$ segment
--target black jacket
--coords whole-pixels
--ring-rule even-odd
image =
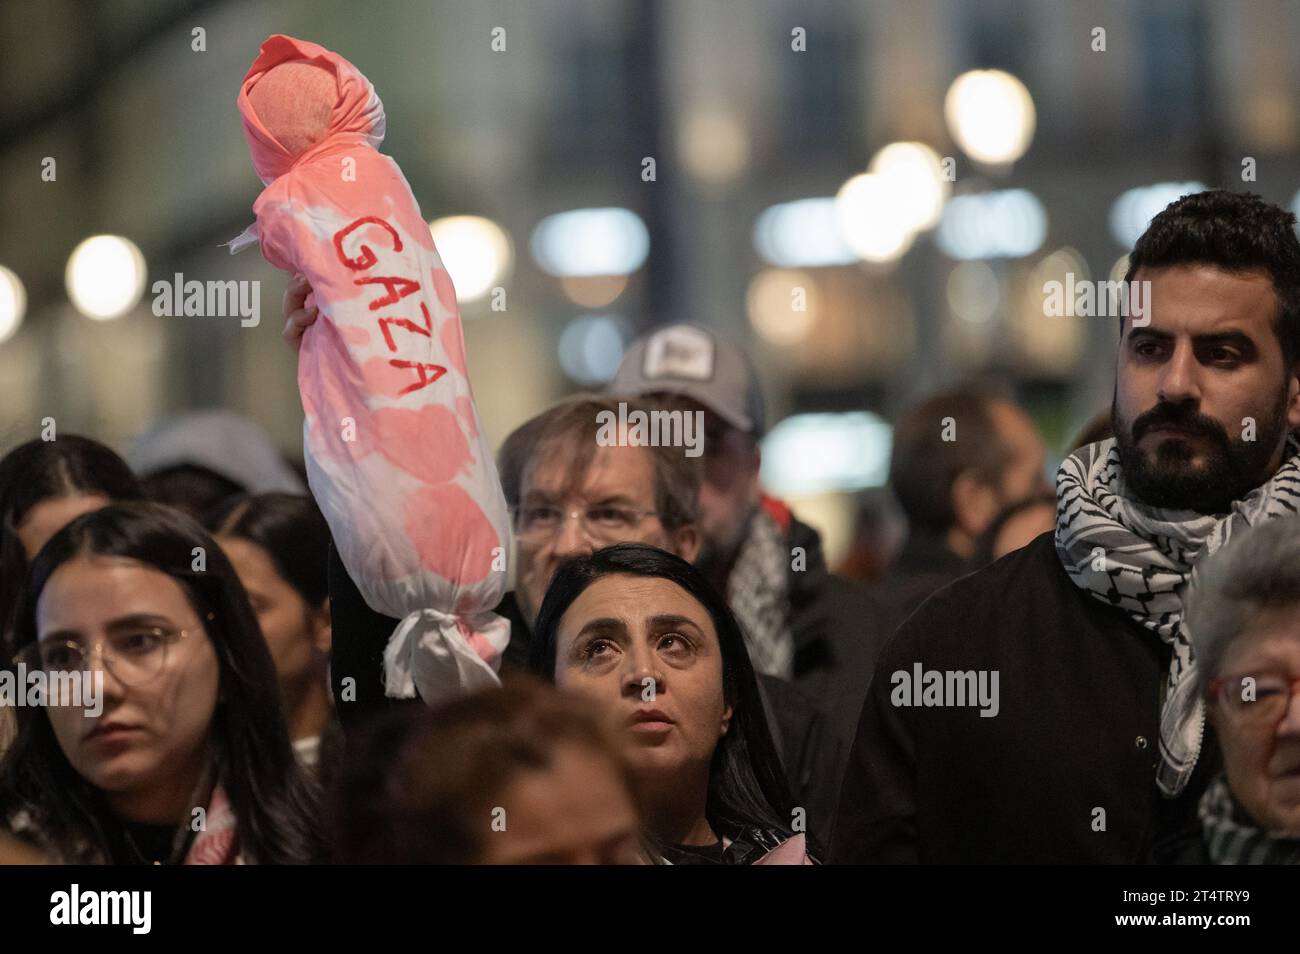
[[[807,809],[809,832],[825,844],[837,798],[839,771],[847,745],[836,737],[825,713],[804,693],[780,679],[759,675],[759,688],[795,804]],[[329,558],[328,577],[332,624],[331,681],[340,722],[349,732],[386,708],[413,702],[386,697],[383,686],[383,652],[398,621],[370,609],[331,545]],[[527,671],[531,630],[511,592],[506,594],[494,611],[511,623],[511,638],[502,660],[502,674]]]
[[[837,791],[848,749],[853,737],[876,659],[898,621],[864,583],[828,572],[817,531],[791,516],[786,534],[790,546],[802,548],[806,562],[797,566],[793,560],[786,578],[790,607],[789,624],[794,643],[792,683],[805,695],[816,701],[829,717],[829,730],[841,750],[832,784]]]
[[[985,569],[955,581],[932,596],[900,628],[884,649],[863,712],[844,781],[831,851],[831,862],[935,862],[964,863],[1141,862],[1158,840],[1195,822],[1196,803],[1220,762],[1210,732],[1188,789],[1176,800],[1163,799],[1155,784],[1160,706],[1171,650],[1160,638],[1076,587],[1061,567],[1050,531]],[[911,672],[918,661],[925,670],[996,670],[999,674],[999,714],[981,718],[979,708],[892,706],[895,671]]]
[[[969,562],[951,551],[939,534],[914,529],[909,534],[905,544],[881,580],[875,586],[873,594],[893,615],[894,628],[914,612],[924,600],[943,587],[974,569]]]

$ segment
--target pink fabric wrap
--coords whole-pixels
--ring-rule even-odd
[[[305,413],[304,438],[307,474],[345,567],[372,609],[402,619],[385,652],[385,687],[391,697],[421,696],[427,702],[496,683],[496,670],[509,637],[509,623],[490,612],[502,597],[509,520],[497,473],[472,398],[455,293],[411,190],[395,162],[375,151],[384,134],[384,108],[368,80],[346,59],[315,44],[280,35],[269,37],[245,78],[237,100],[255,169],[267,187],[253,205],[263,256],[279,268],[307,276],[321,317],[303,336],[297,379]],[[320,85],[315,70],[275,71],[266,88],[250,95],[276,66],[292,63],[324,67],[334,82]],[[328,125],[315,142],[314,124],[323,94],[329,103]]]

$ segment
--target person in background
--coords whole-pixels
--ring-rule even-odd
[[[101,508],[111,502],[141,499],[143,491],[127,464],[110,448],[86,437],[70,434],[50,440],[34,439],[11,450],[0,461],[0,669],[8,668],[15,648],[10,637],[20,587],[30,561],[58,530],[80,514]],[[11,709],[0,706],[0,754],[6,750],[16,729]]]
[[[1040,535],[1054,530],[1056,521],[1056,498],[1049,493],[1022,500],[1003,509],[978,539],[972,561],[972,570],[985,567],[1006,555],[1027,545]]]
[[[867,583],[874,583],[882,579],[895,558],[905,535],[905,522],[891,493],[885,488],[870,488],[857,496],[853,535],[848,552],[834,571],[841,576]]]
[[[236,573],[213,539],[185,514],[154,503],[114,504],[81,516],[57,533],[31,563],[15,619],[16,662],[49,674],[90,672],[103,677],[100,690],[57,704],[17,708],[18,735],[0,762],[0,825],[63,863],[163,864],[309,863],[322,859],[316,785],[295,761],[270,655]]]
[[[732,612],[699,570],[677,556],[650,546],[629,543],[611,546],[566,562],[559,569],[538,614],[530,660],[533,671],[564,689],[599,700],[614,720],[643,807],[645,824],[657,856],[674,864],[812,864],[807,844],[807,813],[793,804],[770,734],[745,643]]]
[[[1293,517],[1255,527],[1204,561],[1189,601],[1187,620],[1197,661],[1197,677],[1223,757],[1224,772],[1211,781],[1198,806],[1199,822],[1189,839],[1173,839],[1157,848],[1155,860],[1162,863],[1233,864],[1300,864],[1300,520]]]
[[[206,521],[207,527],[221,546],[240,578],[272,655],[286,707],[286,714],[296,754],[305,766],[320,768],[323,737],[327,754],[338,751],[328,673],[331,633],[327,573],[330,538],[328,527],[315,502],[309,496],[278,493],[235,497],[222,504]]]
[[[818,532],[797,519],[787,505],[762,491],[760,442],[766,430],[764,398],[756,374],[743,352],[703,328],[677,323],[653,331],[631,344],[607,390],[611,395],[631,394],[662,402],[665,409],[701,413],[704,422],[703,469],[699,498],[701,546],[697,564],[736,614],[757,672],[787,680],[826,708],[838,737],[851,738],[874,661],[887,631],[876,624],[882,610],[865,585],[828,572]]]
[[[1050,490],[1045,473],[1046,447],[1028,416],[1014,404],[972,388],[960,388],[931,395],[903,412],[895,423],[889,473],[890,486],[908,522],[907,541],[877,589],[892,611],[891,631],[935,591],[975,568],[972,564],[977,540],[1004,508]]]
[[[643,861],[639,817],[622,749],[600,710],[585,699],[561,693],[533,678],[514,674],[497,690],[481,691],[432,708],[404,707],[370,723],[356,738],[340,775],[332,818],[335,861],[347,864],[635,864]]]
[[[94,440],[70,433],[49,441],[35,439],[13,449],[0,460],[0,634],[7,633],[16,602],[17,593],[31,559],[57,531],[78,516],[115,502],[142,499],[142,487],[126,463],[113,450]]]
[[[508,435],[497,457],[504,496],[513,516],[515,585],[493,612],[511,621],[511,637],[500,666],[503,673],[527,668],[533,619],[558,566],[568,559],[620,541],[649,543],[694,562],[700,550],[699,510],[700,474],[696,459],[686,456],[682,447],[634,445],[625,440],[603,447],[599,442],[601,416],[655,408],[630,396],[576,395],[542,412]],[[760,690],[792,791],[820,829],[829,830],[843,757],[842,711],[837,721],[807,695],[781,678],[760,675]],[[369,608],[332,547],[329,576],[333,626],[331,676],[339,717],[346,729],[390,704],[381,681],[384,649],[398,622]],[[318,310],[305,306],[310,287],[295,278],[284,297],[285,340],[296,349],[305,330],[320,317]],[[839,705],[856,716],[865,682],[846,676],[843,698],[856,697]],[[809,553],[808,568],[817,570],[820,557]],[[351,693],[343,694],[344,679],[350,680]],[[840,587],[828,589],[837,601]]]
[[[130,446],[125,457],[141,479],[147,498],[173,506],[200,520],[228,499],[241,494],[281,493],[304,494],[307,488],[260,426],[230,411],[214,409],[188,412],[159,420]]]
[[[1144,313],[1119,316],[1112,439],[1089,445],[1067,458],[1057,474],[1058,529],[936,593],[902,625],[881,656],[881,678],[870,688],[841,798],[831,858],[841,861],[971,863],[1097,862],[1134,863],[1148,856],[1153,843],[1185,827],[1220,760],[1196,680],[1201,665],[1183,628],[1184,598],[1202,560],[1248,528],[1300,512],[1300,280],[1300,248],[1295,215],[1252,195],[1212,191],[1182,197],[1157,215],[1132,249],[1126,281],[1147,282]],[[984,683],[975,703],[948,679],[964,672]],[[932,705],[934,679],[945,680],[944,705]]]

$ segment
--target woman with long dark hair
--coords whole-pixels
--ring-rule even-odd
[[[32,561],[15,616],[16,661],[29,671],[90,673],[88,693],[18,708],[18,735],[0,763],[0,818],[12,832],[61,861],[85,863],[295,863],[320,859],[316,789],[294,758],[271,657],[235,571],[211,537],[191,518],[158,504],[134,503],[107,507],[79,517],[54,536]]]
[[[670,553],[642,544],[618,544],[564,563],[546,592],[537,620],[531,650],[531,669],[561,686],[602,700],[622,733],[657,858],[675,863],[804,863],[807,859],[801,811],[793,805],[767,725],[755,677],[738,624],[726,604],[696,568]]]
[[[58,530],[79,515],[119,501],[139,500],[143,497],[141,486],[123,459],[104,444],[78,435],[65,435],[52,440],[35,439],[17,447],[0,459],[0,651],[4,648],[19,588],[28,562]],[[2,663],[7,664],[10,653],[4,651]]]
[[[286,714],[296,753],[305,766],[319,767],[323,740],[327,756],[336,751],[340,735],[335,729],[328,673],[331,633],[327,572],[330,537],[328,526],[314,500],[310,496],[282,493],[237,496],[219,506],[205,522],[235,569],[245,589],[273,659],[285,701]]]

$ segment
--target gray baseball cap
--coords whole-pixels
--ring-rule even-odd
[[[641,396],[659,393],[679,394],[699,402],[733,426],[757,437],[764,433],[765,417],[763,396],[753,367],[740,349],[720,340],[710,331],[690,324],[675,324],[656,329],[633,342],[625,353],[619,368],[608,388],[609,393]]]

